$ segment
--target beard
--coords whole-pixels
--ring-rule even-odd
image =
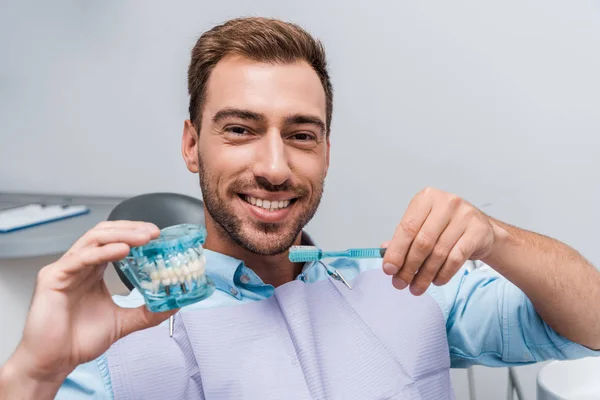
[[[255,254],[269,256],[280,254],[286,251],[292,246],[304,227],[313,217],[317,210],[321,200],[324,188],[324,176],[317,184],[312,198],[307,197],[310,192],[306,186],[293,185],[287,181],[280,185],[273,185],[264,178],[256,176],[252,179],[240,179],[233,182],[227,189],[227,198],[222,198],[218,190],[217,179],[208,171],[204,168],[201,157],[199,157],[199,170],[200,186],[206,209],[212,218],[229,239],[241,247]],[[296,198],[288,207],[300,208],[300,214],[292,220],[280,223],[269,223],[252,220],[236,212],[233,201],[241,193],[258,189],[273,192],[284,191],[292,194]]]

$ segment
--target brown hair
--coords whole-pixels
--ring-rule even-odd
[[[329,135],[333,104],[333,98],[332,87],[327,70],[325,52],[322,44],[303,29],[297,25],[274,19],[253,17],[230,20],[207,31],[199,38],[191,53],[191,60],[188,71],[188,91],[190,96],[189,111],[191,121],[199,130],[203,103],[205,102],[207,82],[213,69],[221,59],[230,54],[237,54],[259,62],[276,63],[291,63],[297,61],[306,61],[316,72],[322,84],[326,97],[326,128]]]

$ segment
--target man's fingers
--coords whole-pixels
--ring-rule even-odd
[[[134,229],[110,229],[106,230],[99,230],[94,232],[88,239],[88,245],[95,246],[101,246],[112,243],[124,243],[134,247],[143,245],[147,243],[153,238],[151,234],[148,230]]]
[[[122,220],[118,220],[114,221],[103,221],[97,224],[96,228],[101,229],[115,228],[118,229],[134,229],[138,228],[143,229],[147,229],[150,231],[159,231],[158,227],[154,224],[149,222],[140,221]]]
[[[465,263],[473,253],[475,247],[475,243],[471,236],[466,233],[464,233],[450,252],[444,264],[437,274],[433,281],[433,283],[437,286],[443,285],[449,282],[450,280]]]
[[[155,326],[166,320],[172,315],[179,311],[178,309],[155,313],[148,310],[145,305],[143,305],[136,308],[118,308],[118,331],[119,339],[137,331]]]
[[[448,257],[450,252],[464,233],[464,226],[459,219],[453,219],[440,236],[437,242],[429,255],[417,272],[410,286],[411,293],[414,295],[419,295],[425,292],[437,275],[439,270],[442,268]]]
[[[108,232],[113,232],[134,231],[143,232],[149,234],[151,238],[157,238],[160,232],[156,225],[149,223],[138,221],[103,221],[80,237],[72,246],[70,250],[71,253],[88,246],[105,244],[109,242],[116,242],[119,240],[110,240]],[[104,237],[104,243],[99,243],[99,235]]]
[[[55,264],[55,267],[61,268],[64,272],[71,273],[76,273],[91,266],[95,266],[122,259],[129,253],[130,247],[124,243],[111,243],[100,247],[90,247],[84,248],[75,253],[68,255]]]
[[[450,223],[452,214],[452,209],[444,207],[437,207],[432,210],[420,230],[411,244],[404,263],[395,275],[394,283],[395,287],[402,289],[411,284],[417,272],[434,249],[439,237]],[[436,271],[428,271],[433,274],[432,279]]]
[[[401,266],[403,265],[411,244],[423,225],[432,209],[432,202],[427,198],[421,195],[417,195],[410,203],[403,218],[398,226],[390,243],[386,251],[383,261],[383,269],[386,274],[391,275],[396,274]]]

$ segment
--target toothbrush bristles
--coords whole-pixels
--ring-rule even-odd
[[[302,245],[300,246],[293,246],[290,248],[289,259],[294,262],[301,262],[318,261],[321,257],[321,252],[317,247],[311,246]]]

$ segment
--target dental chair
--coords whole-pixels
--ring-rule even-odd
[[[160,229],[169,226],[184,223],[188,223],[205,225],[204,212],[204,205],[201,200],[193,197],[175,193],[150,193],[129,198],[121,202],[112,210],[107,219],[108,221],[123,220],[141,221],[153,223]],[[133,286],[125,276],[121,270],[113,264],[114,267],[120,279],[129,290],[133,290]]]

